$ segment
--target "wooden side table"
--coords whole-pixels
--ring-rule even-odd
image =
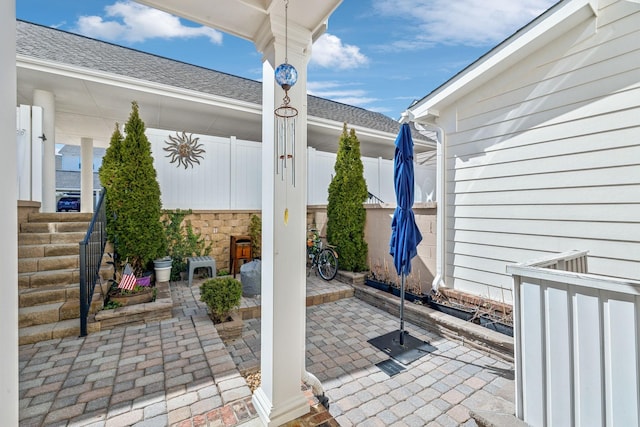
[[[230,258],[229,262],[230,268],[230,272],[233,276],[235,278],[240,265],[240,261],[246,262],[251,260],[251,237],[247,235],[230,236]]]

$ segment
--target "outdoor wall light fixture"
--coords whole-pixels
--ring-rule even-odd
[[[298,114],[298,110],[294,107],[290,105],[290,99],[288,95],[288,90],[297,83],[298,74],[296,69],[288,63],[288,0],[285,0],[285,62],[275,69],[275,79],[285,92],[282,105],[274,110],[276,121],[275,130],[276,170],[276,174],[281,176],[282,181],[288,180],[288,176],[290,173],[291,185],[295,188],[296,184],[295,165],[295,140],[296,118]],[[285,208],[284,215],[284,223],[288,224],[288,208]]]

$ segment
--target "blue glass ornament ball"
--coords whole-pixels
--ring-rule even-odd
[[[284,90],[288,90],[290,87],[294,86],[297,81],[298,75],[297,71],[291,64],[285,63],[278,66],[275,70],[275,77],[276,81]]]

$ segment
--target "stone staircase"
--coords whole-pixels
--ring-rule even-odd
[[[18,245],[19,326],[19,344],[22,345],[65,336],[79,336],[80,331],[79,310],[79,243],[85,236],[92,214],[88,213],[29,213],[27,221],[19,224]],[[101,309],[103,305],[100,286],[96,286],[90,313],[94,313]],[[99,324],[89,322],[89,332],[98,330]]]

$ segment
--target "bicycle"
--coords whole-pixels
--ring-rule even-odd
[[[311,269],[316,268],[318,272],[323,279],[328,281],[333,279],[336,275],[338,270],[338,255],[334,247],[327,245],[325,248],[318,232],[316,229],[309,229],[307,237],[307,258],[308,256],[307,266]],[[309,275],[310,271],[306,274]]]

